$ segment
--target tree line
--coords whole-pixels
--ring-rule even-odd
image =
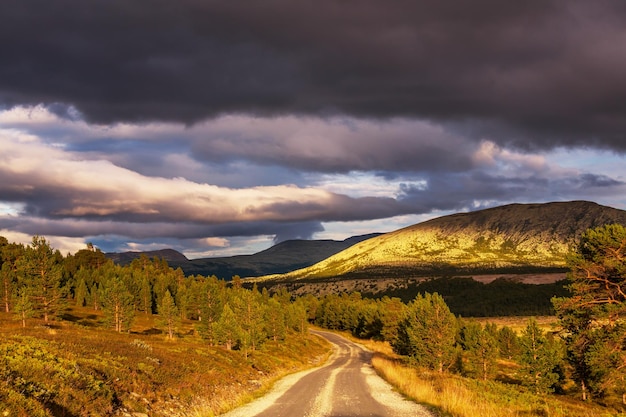
[[[266,291],[248,290],[242,287],[241,280],[237,277],[229,284],[215,277],[193,276],[186,277],[182,270],[170,268],[165,260],[141,256],[126,266],[116,265],[91,244],[73,255],[64,256],[43,237],[35,236],[29,245],[9,243],[5,237],[0,237],[0,285],[2,308],[6,313],[11,313],[25,328],[34,317],[47,323],[63,318],[68,306],[86,307],[103,313],[103,326],[122,333],[130,330],[138,315],[155,315],[155,321],[164,334],[173,339],[179,331],[184,320],[192,321],[196,332],[211,345],[221,345],[228,349],[239,349],[246,354],[257,349],[267,340],[282,341],[288,332],[305,334],[308,324],[306,308],[302,302],[292,302],[290,295],[282,292],[271,295]]]
[[[535,393],[548,393],[559,389],[558,383],[564,378],[562,366],[566,347],[554,333],[542,330],[537,321],[531,318],[520,335],[508,326],[499,327],[492,323],[482,324],[475,320],[457,317],[450,310],[443,297],[437,293],[418,294],[414,300],[406,304],[397,298],[370,299],[361,297],[359,293],[338,295],[334,294],[327,295],[316,302],[312,297],[306,295],[313,322],[321,327],[343,331],[349,331],[356,337],[388,341],[395,352],[406,357],[410,364],[439,372],[456,372],[465,376],[488,380],[495,379],[499,360],[514,361],[518,364],[516,376],[519,383],[528,387]]]
[[[481,282],[461,277],[449,276],[451,277],[438,277],[409,284],[406,288],[398,288],[385,291],[384,295],[391,297],[396,297],[408,303],[418,294],[437,292],[444,297],[448,306],[453,313],[466,317],[535,316],[546,316],[555,314],[554,307],[551,300],[554,296],[565,297],[570,295],[564,286],[566,282],[562,280],[553,283],[533,284],[513,281],[507,278],[498,278],[488,283]],[[362,296],[370,296],[365,292]],[[377,297],[373,293],[371,297]]]

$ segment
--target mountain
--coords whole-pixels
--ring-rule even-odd
[[[223,279],[230,279],[235,275],[246,277],[253,277],[271,274],[279,274],[310,266],[364,240],[381,235],[378,233],[350,237],[342,241],[332,240],[290,240],[279,243],[263,251],[250,255],[240,255],[228,257],[203,258],[190,260],[180,253],[171,249],[147,252],[106,253],[106,256],[121,264],[128,264],[134,259],[144,254],[151,258],[156,256],[167,260],[169,265],[175,268],[179,267],[188,275],[216,276]]]
[[[147,251],[143,252],[133,251],[117,253],[105,253],[106,257],[121,265],[126,265],[131,263],[134,259],[138,258],[142,255],[152,258],[156,257],[158,258],[165,259],[169,264],[176,263],[184,263],[190,261],[181,253],[172,249],[161,249],[163,250]]]
[[[261,277],[258,281],[300,281],[360,278],[405,278],[457,274],[515,273],[564,270],[566,255],[586,229],[612,223],[626,224],[626,211],[616,209],[584,201],[572,201],[541,204],[514,204],[472,212],[455,214],[434,219],[373,238],[354,245],[312,266],[284,274]]]

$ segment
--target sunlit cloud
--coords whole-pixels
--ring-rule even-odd
[[[140,215],[147,219],[178,221],[191,221],[208,224],[241,221],[278,220],[285,221],[302,220],[317,216],[332,216],[333,206],[343,205],[345,198],[320,189],[298,187],[293,185],[263,186],[244,189],[233,189],[207,184],[194,183],[183,178],[173,178],[147,177],[103,160],[80,160],[76,154],[66,152],[38,142],[13,140],[2,135],[0,130],[0,145],[6,150],[1,157],[0,178],[4,179],[0,191],[9,195],[13,194],[28,201],[27,210],[35,210],[51,217],[95,217],[120,219]]]
[[[451,212],[472,210],[513,202],[535,202],[576,199],[589,199],[623,208],[626,177],[622,156],[592,149],[562,149],[541,153],[515,148],[509,148],[490,140],[475,141],[441,124],[404,118],[379,120],[345,117],[279,116],[224,115],[187,126],[171,122],[90,124],[78,116],[63,118],[42,106],[14,108],[0,112],[0,229],[17,233],[21,243],[37,233],[52,237],[65,251],[81,249],[87,240],[97,242],[107,250],[149,250],[173,247],[191,256],[247,253],[290,238],[325,238],[342,239],[357,234],[388,231]]]
[[[46,235],[45,238],[55,250],[59,250],[62,255],[73,254],[82,249],[86,249],[88,241],[81,237],[75,238],[63,236]],[[0,228],[0,235],[6,238],[9,242],[27,245],[31,244],[33,236],[41,236],[38,234],[29,234],[7,229]]]

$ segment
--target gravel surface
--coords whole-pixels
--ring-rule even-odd
[[[314,332],[328,340],[334,345],[334,353],[325,365],[320,367],[290,375],[278,381],[270,392],[263,397],[223,415],[223,417],[338,417],[435,417],[432,413],[422,406],[407,400],[398,393],[385,381],[376,374],[370,363],[371,354],[361,346],[332,333],[324,332]]]

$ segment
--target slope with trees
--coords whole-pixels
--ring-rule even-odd
[[[302,301],[293,302],[288,294],[280,293],[274,295],[241,287],[238,280],[230,284],[215,277],[194,276],[186,277],[180,269],[172,269],[164,260],[139,257],[126,266],[116,265],[91,245],[73,255],[63,256],[43,237],[34,236],[30,245],[16,245],[0,238],[0,280],[3,298],[0,326],[0,413],[7,415],[49,416],[58,415],[116,415],[121,413],[146,412],[153,416],[180,414],[195,407],[199,413],[212,414],[222,411],[226,404],[235,405],[237,397],[260,387],[261,382],[240,384],[244,381],[270,380],[277,373],[308,366],[323,357],[328,347],[307,333],[307,313]]]
[[[521,391],[544,398],[551,393],[567,394],[605,406],[605,413],[626,412],[626,227],[616,224],[590,229],[583,234],[576,248],[569,256],[569,296],[555,297],[553,301],[559,318],[560,327],[547,331],[539,326],[535,319],[529,319],[525,328],[519,334],[506,327],[498,328],[492,324],[482,325],[472,320],[457,318],[451,313],[442,297],[436,293],[423,293],[407,304],[387,297],[375,300],[361,297],[358,293],[326,296],[318,301],[312,296],[305,296],[305,304],[311,307],[315,323],[324,327],[351,332],[354,336],[378,339],[388,342],[396,353],[406,358],[408,364],[439,373],[453,373],[483,380],[490,380],[520,387]],[[389,314],[391,304],[399,306],[399,314]]]
[[[405,278],[443,276],[567,271],[566,256],[585,230],[611,223],[626,224],[626,211],[599,205],[591,202],[574,201],[542,204],[515,204],[471,212],[455,214],[434,219],[363,241],[310,267],[284,274],[262,277],[255,280],[269,283],[303,281],[322,281],[331,279],[370,278]]]

